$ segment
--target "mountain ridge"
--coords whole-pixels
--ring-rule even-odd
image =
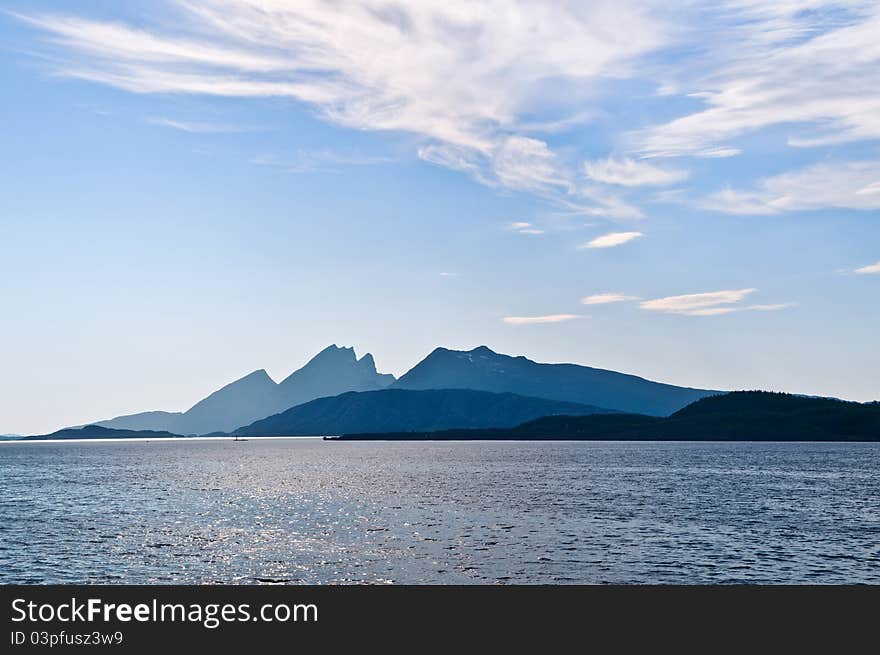
[[[410,389],[443,388],[464,388],[495,392],[509,392],[527,396],[581,403],[617,410],[655,415],[667,415],[700,398],[721,392],[679,386],[653,381],[634,375],[569,363],[552,364],[535,362],[523,356],[512,356],[498,353],[483,345],[468,351],[459,351],[438,347],[394,383],[391,388]]]
[[[617,413],[580,416],[548,416],[529,421],[510,429],[449,430],[417,433],[413,432],[343,434],[341,440],[565,440],[690,441],[845,441],[880,442],[880,402],[859,403],[828,398],[807,397],[763,391],[736,391],[703,398],[667,417]]]
[[[120,416],[111,419],[91,422],[96,426],[114,429],[158,430],[187,435],[225,432],[316,398],[352,391],[380,390],[394,381],[394,375],[377,373],[372,355],[368,353],[358,359],[353,348],[332,344],[319,352],[304,365],[276,384],[264,369],[257,369],[223,386],[205,397],[183,412],[152,411]]]
[[[80,439],[90,439],[153,438],[173,438],[182,436],[165,431],[141,430],[125,430],[108,428],[92,424],[76,428],[66,428],[47,434],[22,437],[20,441],[34,441]]]
[[[335,396],[316,399],[234,430],[230,434],[241,436],[312,436],[341,433],[345,431],[383,431],[392,426],[396,430],[419,429],[439,429],[453,427],[512,427],[530,418],[562,413],[584,414],[606,412],[606,409],[568,402],[526,397],[508,393],[495,393],[463,389],[405,390],[397,389],[384,389],[364,392],[348,392]]]

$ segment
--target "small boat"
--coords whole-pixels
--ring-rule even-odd
[[[236,435],[233,441],[236,442],[240,442],[249,441],[246,439],[241,439]]]

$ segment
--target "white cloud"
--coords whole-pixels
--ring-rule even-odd
[[[330,122],[358,129],[405,131],[425,139],[418,155],[428,161],[468,172],[481,182],[542,194],[563,194],[571,191],[571,173],[544,142],[525,132],[560,129],[592,114],[584,104],[593,87],[607,79],[631,75],[637,58],[667,43],[671,27],[653,15],[653,8],[633,2],[579,2],[575,0],[427,0],[399,5],[382,0],[352,0],[330,3],[319,0],[170,0],[177,15],[152,22],[144,15],[137,28],[120,23],[57,15],[37,15],[24,18],[51,35],[53,42],[65,48],[58,72],[138,93],[175,93],[246,97],[263,96],[289,97],[312,106]]]
[[[666,4],[633,0],[427,0],[396,4],[387,0],[201,0],[167,0],[161,14],[151,7],[139,15],[137,25],[56,14],[18,16],[44,32],[60,51],[47,59],[59,74],[97,82],[136,93],[289,98],[307,106],[330,123],[356,129],[403,132],[418,135],[418,156],[427,162],[464,172],[485,185],[536,194],[579,214],[625,220],[641,218],[643,211],[624,198],[608,193],[606,185],[631,188],[680,182],[688,173],[646,162],[644,158],[683,155],[705,158],[732,157],[740,152],[733,139],[771,125],[791,125],[790,144],[800,147],[880,137],[880,7],[875,0],[793,0],[782,2],[726,0],[716,3],[686,3],[672,11]],[[643,157],[588,161],[585,169],[592,183],[584,187],[576,164],[586,158],[572,147],[554,147],[534,134],[559,130],[603,114],[602,94],[612,81],[635,78],[652,81],[661,95],[678,95],[703,106],[671,121],[629,133],[628,150]],[[723,192],[709,204],[744,213],[780,212],[761,190]],[[880,197],[874,181],[853,192],[861,198]],[[698,56],[647,58],[667,47]],[[211,131],[208,125],[175,121],[178,130]]]
[[[356,166],[371,166],[393,162],[393,158],[377,155],[368,155],[354,151],[350,152],[341,152],[328,149],[322,150],[299,150],[289,156],[283,157],[268,153],[259,154],[251,159],[251,163],[262,166],[269,166],[295,173],[320,171],[331,172],[343,167]]]
[[[493,152],[493,167],[495,175],[502,185],[508,188],[529,191],[541,191],[555,188],[570,189],[570,184],[557,163],[555,154],[550,151],[546,143],[536,139],[518,136],[510,136],[503,140]]]
[[[558,200],[559,204],[572,214],[577,215],[606,217],[612,219],[629,220],[640,219],[644,215],[641,209],[614,195],[606,193],[595,187],[588,187],[578,190],[578,195],[590,202],[586,203],[579,199],[563,198]]]
[[[260,131],[266,128],[242,126],[222,123],[201,122],[183,121],[161,117],[152,117],[147,119],[147,122],[154,125],[191,133],[216,133],[249,132]]]
[[[702,158],[724,158],[733,157],[740,154],[741,150],[737,148],[727,147],[717,147],[713,148],[709,148],[698,151],[694,153],[694,156]]]
[[[476,151],[447,144],[430,144],[418,148],[417,153],[419,158],[430,163],[469,174],[475,179],[488,186],[497,186],[497,182],[493,179],[489,175],[484,169],[485,158]]]
[[[868,265],[855,269],[855,274],[880,274],[880,260],[879,262],[869,265]]]
[[[757,290],[753,288],[736,290],[727,290],[665,297],[641,302],[640,307],[646,310],[691,315],[707,315],[725,313],[736,310],[731,305],[740,302],[748,296]]]
[[[582,316],[570,314],[555,314],[553,315],[523,317],[504,317],[502,322],[513,325],[526,325],[535,324],[556,323],[563,322],[580,318]]]
[[[880,161],[862,161],[858,162],[825,162],[787,173],[759,180],[755,189],[743,191],[725,189],[710,196],[701,203],[703,207],[725,213],[751,215],[772,214],[788,211],[834,208],[865,210],[880,210],[880,193],[871,192],[875,185],[880,185]]]
[[[584,164],[585,172],[590,179],[601,183],[626,186],[664,186],[676,183],[688,178],[688,171],[664,168],[643,161],[639,161],[628,158],[619,159],[609,158],[604,160],[588,161]]]
[[[741,311],[774,311],[793,306],[793,303],[759,304],[745,306],[737,305],[758,290],[753,288],[735,290],[728,290],[671,296],[640,302],[640,307],[645,310],[693,316],[712,316]]]
[[[592,240],[581,246],[581,248],[607,248],[622,245],[644,235],[640,232],[616,232],[603,235]]]
[[[761,304],[751,305],[743,308],[744,310],[757,311],[775,311],[788,308],[795,306],[795,303],[777,303],[773,304]]]
[[[544,230],[537,228],[528,222],[518,221],[517,222],[513,222],[508,225],[508,229],[515,231],[521,234],[536,235],[544,234]]]
[[[640,299],[636,296],[634,296],[617,293],[601,293],[583,297],[580,302],[585,305],[593,305],[606,304],[636,300]]]
[[[703,101],[703,109],[633,135],[636,151],[652,156],[725,156],[736,154],[728,141],[771,125],[788,125],[798,133],[789,139],[790,145],[805,147],[880,138],[880,13],[876,0],[766,2],[728,0],[713,10],[703,10],[702,30],[703,40],[698,64],[686,65],[676,79],[663,86]]]

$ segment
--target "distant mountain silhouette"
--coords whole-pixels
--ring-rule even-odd
[[[681,387],[649,381],[639,377],[606,370],[571,364],[547,364],[537,363],[522,356],[516,357],[496,353],[485,346],[481,346],[470,351],[459,351],[437,348],[422,361],[394,383],[393,388],[410,389],[464,388],[495,392],[508,392],[526,396],[582,403],[616,410],[661,416],[668,415],[701,398],[719,392]]]
[[[171,430],[183,434],[200,434],[217,430],[225,431],[277,411],[278,401],[275,395],[278,386],[262,368],[221,388],[197,403],[171,424]]]
[[[95,425],[88,425],[80,428],[66,428],[49,434],[24,437],[23,440],[83,439],[149,438],[166,438],[180,436],[164,431],[138,430],[128,430],[110,429]]]
[[[278,384],[274,413],[282,411],[317,398],[332,396],[349,391],[368,391],[382,389],[393,383],[395,379],[393,375],[377,373],[372,355],[368,353],[358,360],[353,348],[339,348],[334,345],[323,350],[303,367]],[[265,418],[270,413],[265,413],[250,419]],[[242,426],[246,422],[240,422],[228,429]]]
[[[173,431],[176,421],[184,414],[180,412],[150,411],[128,415],[125,415],[106,420],[94,422],[90,425],[114,429],[135,430],[148,430]],[[77,429],[85,426],[75,426],[68,429]]]
[[[349,391],[363,391],[383,389],[394,381],[393,375],[377,373],[372,355],[367,354],[358,360],[353,348],[338,347],[334,344],[321,351],[304,366],[293,373],[277,385],[263,369],[255,371],[223,387],[197,403],[186,412],[178,413],[155,411],[123,416],[93,423],[100,427],[131,430],[162,430],[185,435],[225,432],[316,398],[335,395]]]
[[[530,421],[511,429],[487,429],[375,434],[345,434],[343,440],[447,440],[451,439],[510,440],[635,440],[754,441],[880,441],[880,403],[859,403],[757,391],[740,391],[704,398],[666,418],[633,414],[614,414],[583,416],[549,416]]]
[[[508,393],[499,394],[470,390],[453,389],[420,391],[387,389],[368,392],[349,392],[336,396],[317,399],[234,430],[233,434],[244,436],[336,435],[346,432],[369,432],[443,429],[457,427],[510,427],[540,416],[555,414],[579,415],[608,411],[600,408],[574,403],[526,397]]]

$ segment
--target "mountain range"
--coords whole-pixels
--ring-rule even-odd
[[[574,364],[553,364],[537,363],[522,356],[514,357],[497,353],[484,345],[469,351],[458,351],[438,348],[393,384],[393,388],[412,389],[464,388],[500,393],[507,392],[528,396],[587,404],[614,410],[660,416],[667,415],[701,398],[718,392],[670,385],[651,381],[636,376]]]
[[[227,432],[244,425],[320,397],[333,396],[350,391],[365,391],[381,389],[394,382],[394,375],[377,373],[372,354],[367,354],[358,359],[353,348],[338,347],[334,344],[321,351],[306,364],[279,383],[275,383],[265,370],[257,370],[217,390],[184,412],[151,411],[94,422],[99,427],[129,430],[159,430],[184,435],[198,435],[216,432]]]
[[[719,392],[664,384],[613,371],[572,364],[547,364],[497,353],[484,345],[465,352],[438,347],[397,381],[393,375],[377,373],[372,354],[367,354],[358,359],[353,348],[339,347],[334,344],[321,351],[306,364],[279,383],[275,383],[264,370],[257,370],[217,390],[184,412],[149,411],[95,422],[98,427],[128,430],[153,430],[185,435],[226,433],[245,428],[252,423],[317,399],[337,396],[349,392],[362,392],[389,389],[416,391],[455,389],[514,394],[523,397],[587,405],[599,409],[661,416],[670,414],[698,399]],[[515,424],[508,421],[496,425],[502,427]],[[332,433],[330,429],[315,430],[319,433]],[[456,427],[476,427],[464,423]]]
[[[618,440],[645,441],[653,440],[722,441],[880,441],[880,403],[860,403],[759,391],[739,391],[703,398],[667,417],[660,417],[636,414],[598,414],[579,416],[558,415],[542,417],[509,429],[455,429],[442,431],[345,434],[338,439],[347,440]]]
[[[336,396],[316,399],[234,430],[233,434],[240,436],[279,436],[338,435],[347,432],[381,432],[391,430],[421,431],[457,428],[513,427],[531,419],[557,414],[582,415],[608,412],[601,408],[571,402],[525,397],[510,393],[499,393],[462,389],[423,390],[386,389],[372,392],[349,392]]]
[[[50,434],[21,437],[19,439],[27,441],[78,439],[119,439],[129,438],[152,439],[169,438],[181,436],[164,431],[144,430],[131,430],[107,428],[95,425],[88,425],[83,427],[73,428],[65,428]]]

